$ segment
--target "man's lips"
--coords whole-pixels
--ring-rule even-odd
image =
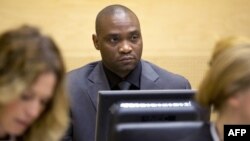
[[[119,61],[129,61],[134,59],[134,57],[132,56],[124,56],[120,58]]]

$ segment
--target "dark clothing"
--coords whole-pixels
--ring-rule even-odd
[[[69,132],[67,136],[65,136],[65,140],[84,141],[94,141],[95,134],[97,105],[97,98],[99,90],[110,90],[113,85],[117,83],[115,79],[114,83],[111,77],[110,87],[107,77],[109,73],[106,75],[101,61],[97,61],[99,62],[94,62],[82,67],[69,72],[68,77],[68,82],[69,96],[71,104],[71,108],[72,124],[70,128]],[[139,89],[189,89],[191,88],[190,84],[187,79],[181,76],[167,71],[151,63],[141,60],[140,64],[141,64],[140,74],[140,79],[134,81],[137,77],[132,75],[138,75],[137,69],[126,79],[137,87],[139,82]]]
[[[138,64],[133,71],[128,74],[129,75],[124,78],[121,78],[117,75],[108,69],[103,65],[103,69],[107,77],[111,90],[120,90],[119,86],[117,85],[122,81],[126,81],[130,83],[130,85],[131,83],[130,90],[138,90],[140,89],[140,85],[141,69],[141,63],[138,63]]]

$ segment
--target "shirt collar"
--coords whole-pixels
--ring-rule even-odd
[[[122,78],[117,75],[111,71],[103,65],[104,71],[106,75],[111,89],[114,89],[120,82],[125,80],[126,81],[127,81],[137,88],[139,89],[140,87],[140,80],[141,72],[142,68],[141,63],[140,61],[135,68],[135,69],[130,72],[125,78]]]

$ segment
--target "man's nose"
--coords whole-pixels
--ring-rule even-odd
[[[131,46],[128,42],[129,41],[123,41],[119,49],[119,52],[124,53],[128,53],[132,51],[132,47]]]

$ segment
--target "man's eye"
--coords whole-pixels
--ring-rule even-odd
[[[131,36],[131,40],[133,41],[137,41],[139,37],[139,35],[135,34]]]
[[[119,38],[117,37],[112,37],[111,39],[110,37],[110,42],[113,43],[115,43],[119,41]]]

